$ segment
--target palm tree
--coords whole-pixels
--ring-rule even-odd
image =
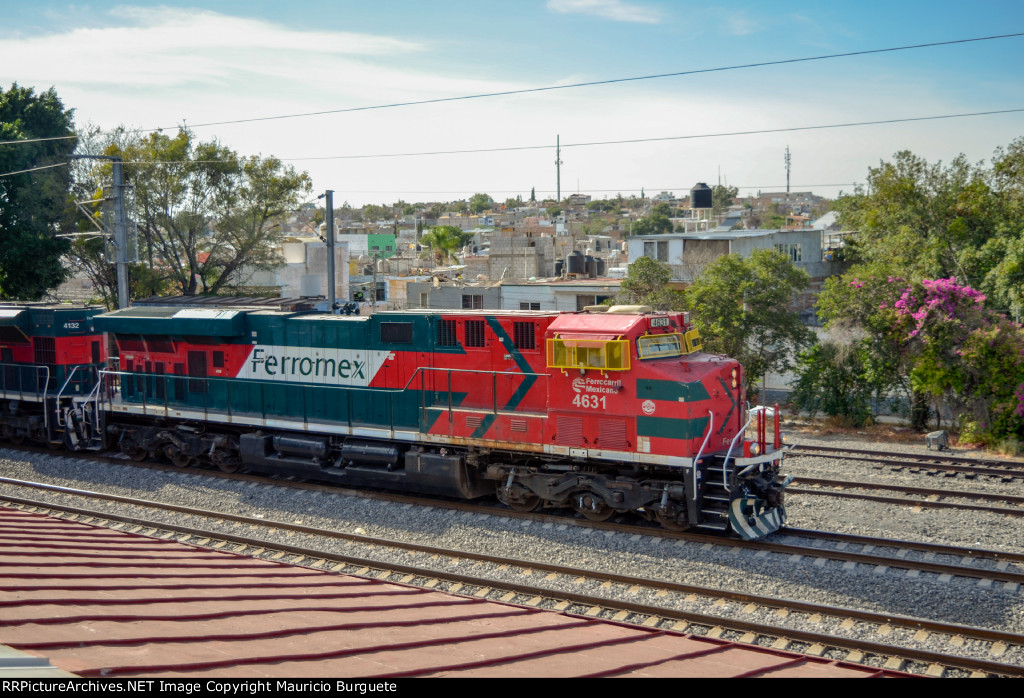
[[[430,231],[422,236],[420,243],[430,248],[437,262],[441,263],[450,257],[453,257],[455,252],[468,242],[474,236],[454,226],[433,226]]]

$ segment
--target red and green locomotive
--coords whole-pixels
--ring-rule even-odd
[[[182,466],[201,460],[229,470],[244,466],[259,471],[287,473],[340,483],[472,498],[493,494],[513,508],[571,507],[596,521],[618,512],[635,511],[671,527],[731,530],[745,538],[757,538],[778,529],[784,522],[783,489],[779,474],[783,453],[777,422],[769,440],[762,419],[757,438],[744,438],[749,423],[740,365],[734,360],[704,352],[685,314],[622,306],[599,312],[404,311],[351,317],[277,310],[138,306],[95,317],[96,331],[109,333],[120,366],[106,375],[99,406],[80,416],[103,415],[104,425],[89,424],[90,431],[104,431],[134,458],[161,455]]]
[[[75,420],[82,409],[76,413],[74,407],[97,388],[97,378],[106,361],[104,338],[93,326],[93,318],[104,311],[99,306],[35,303],[0,304],[0,438],[19,444],[28,439],[56,446],[78,446]],[[96,421],[96,415],[90,415],[91,421]]]

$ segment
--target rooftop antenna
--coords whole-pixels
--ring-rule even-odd
[[[790,192],[790,180],[791,158],[789,147],[787,144],[785,155],[786,178],[787,184],[786,191],[788,195]]]
[[[555,161],[557,173],[557,194],[556,203],[561,202],[560,187],[560,169],[562,162],[560,156],[560,135],[556,135],[556,161]]]

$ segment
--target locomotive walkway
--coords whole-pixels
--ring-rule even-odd
[[[0,509],[0,643],[48,660],[54,666],[83,677],[412,677],[416,676],[533,677],[698,677],[899,676],[896,672],[679,633],[632,626],[434,591],[381,580],[301,567],[187,545],[11,509]]]

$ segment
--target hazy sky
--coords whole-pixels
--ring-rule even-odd
[[[971,161],[989,160],[994,149],[1024,135],[1024,113],[831,129],[693,138],[610,145],[572,145],[605,141],[695,136],[1024,108],[1024,37],[459,101],[211,126],[201,124],[361,107],[715,68],[1024,32],[1024,0],[888,1],[695,2],[640,0],[405,1],[260,0],[151,4],[0,0],[0,86],[54,87],[79,124],[173,129],[187,122],[203,140],[215,138],[244,154],[275,155],[312,174],[316,190],[334,189],[336,203],[450,200],[485,191],[496,198],[555,194],[555,140],[562,138],[562,196],[578,190],[595,196],[687,190],[699,181],[729,183],[745,192],[785,188],[784,149],[792,151],[792,187],[830,196],[864,181],[869,168],[904,148],[935,162],[964,153]],[[518,151],[411,156],[394,154],[542,146]]]

